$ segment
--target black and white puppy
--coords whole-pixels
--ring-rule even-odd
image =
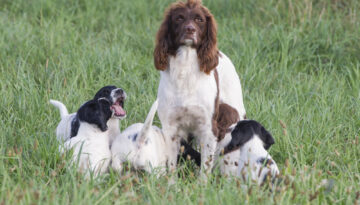
[[[244,120],[238,122],[231,133],[225,135],[225,138],[219,143],[222,145],[226,145],[223,150],[224,155],[220,160],[220,169],[222,174],[232,176],[240,177],[245,180],[255,180],[260,186],[267,178],[274,179],[279,173],[278,166],[267,151],[275,142],[272,136],[259,122],[252,120]]]
[[[93,99],[83,104],[75,114],[67,115],[67,109],[61,102],[53,101],[51,103],[58,107],[59,107],[62,119],[57,128],[57,136],[60,141],[65,143],[60,148],[61,151],[73,149],[73,161],[78,163],[80,171],[85,171],[87,178],[92,171],[96,175],[101,174],[106,172],[111,160],[110,144],[111,138],[119,125],[114,123],[109,125],[110,118],[125,117],[126,113],[123,108],[123,104],[126,97],[125,92],[121,89],[114,86],[106,86],[99,90]],[[110,125],[116,127],[109,128]]]
[[[69,114],[67,108],[62,102],[54,100],[50,100],[50,103],[57,107],[60,111],[61,120],[57,127],[56,132],[57,138],[59,142],[64,142],[77,135],[80,125],[80,120],[87,122],[91,124],[95,124],[103,131],[109,129],[110,138],[110,142],[112,142],[113,138],[120,133],[119,120],[126,118],[126,113],[124,109],[124,101],[126,98],[126,93],[122,89],[115,86],[105,86],[99,90],[96,94],[93,99],[95,101],[99,99],[106,99],[111,104],[110,109],[112,112],[110,119],[105,122],[104,120],[100,120],[89,115],[86,108],[80,109],[81,113],[78,112]],[[83,119],[79,120],[80,115]]]
[[[164,135],[161,129],[152,125],[155,114],[158,107],[158,101],[156,100],[153,104],[148,114],[144,123],[137,123],[132,125],[127,128],[119,135],[115,139],[111,147],[112,159],[112,168],[120,173],[124,162],[129,162],[131,166],[137,170],[142,170],[151,173],[155,170],[158,175],[164,174],[166,170],[166,164],[168,160],[169,154],[174,152],[170,150],[170,146],[167,146]]]
[[[220,172],[222,175],[239,177],[245,181],[250,180],[256,181],[260,186],[267,178],[274,179],[279,174],[279,170],[275,162],[267,151],[275,142],[272,136],[259,122],[252,120],[243,120],[234,124],[229,128],[232,132],[228,132],[218,145],[218,153],[222,156],[217,160],[220,168]],[[200,166],[200,153],[195,151],[190,146],[185,146],[185,153],[190,155],[193,159],[198,159],[194,161]]]

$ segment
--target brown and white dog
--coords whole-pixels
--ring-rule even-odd
[[[171,170],[175,169],[177,161],[177,155],[179,151],[181,138],[186,140],[190,134],[196,136],[197,142],[201,146],[202,176],[206,179],[205,173],[210,172],[213,166],[213,159],[217,145],[217,138],[218,132],[216,122],[218,111],[219,103],[225,103],[234,108],[240,116],[240,120],[244,119],[246,114],[243,102],[242,91],[240,81],[234,66],[227,56],[218,50],[216,38],[217,32],[217,26],[214,17],[207,8],[202,5],[201,1],[191,0],[185,2],[178,2],[174,3],[166,10],[164,18],[156,37],[156,46],[154,52],[154,61],[155,67],[160,71],[160,81],[158,91],[158,98],[159,102],[158,113],[167,142],[173,152],[169,155],[168,165]]]

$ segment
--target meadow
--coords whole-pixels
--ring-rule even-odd
[[[360,204],[360,2],[356,0],[202,0],[214,15],[218,24],[218,47],[233,61],[241,80],[247,116],[260,122],[272,133],[276,142],[270,149],[270,153],[279,166],[283,180],[271,189],[267,186],[259,187],[250,182],[245,184],[238,180],[226,180],[214,174],[206,185],[202,185],[197,176],[198,170],[190,163],[180,166],[178,170],[179,179],[175,185],[168,185],[168,177],[157,178],[153,175],[127,171],[121,176],[113,171],[98,179],[86,180],[69,165],[69,157],[59,154],[55,131],[60,118],[58,110],[49,104],[49,99],[58,99],[66,104],[70,112],[75,112],[81,104],[92,97],[96,91],[103,86],[112,84],[123,88],[129,94],[125,107],[128,113],[127,118],[120,123],[122,129],[136,122],[142,122],[156,96],[160,73],[154,68],[152,55],[155,36],[162,20],[164,9],[173,1],[167,0],[98,1],[94,0],[0,0],[0,181],[0,204],[121,204],[125,203],[184,204]],[[155,123],[160,126],[158,118]]]

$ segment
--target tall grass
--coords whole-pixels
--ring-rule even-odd
[[[25,1],[17,0],[0,0],[0,124],[0,204],[30,203],[53,204],[100,204],[143,203],[166,204],[170,203],[187,204],[191,203],[208,204],[220,203],[229,204],[255,203],[272,204],[338,203],[347,204],[360,203],[360,151],[359,147],[360,119],[360,2],[353,0],[306,0],[302,1],[284,0],[226,0],[222,1],[204,0],[204,4],[212,11],[218,23],[218,44],[221,50],[231,58],[236,67],[242,83],[245,104],[248,117],[260,121],[272,133],[276,141],[270,152],[282,171],[284,180],[272,190],[266,187],[257,187],[250,182],[247,186],[236,180],[225,180],[215,175],[206,186],[201,185],[197,179],[197,170],[184,165],[178,169],[180,177],[175,185],[168,185],[168,177],[158,178],[152,175],[134,174],[128,171],[121,176],[113,172],[99,179],[86,181],[70,167],[68,157],[60,155],[54,131],[59,121],[59,112],[48,104],[50,98],[63,101],[71,112],[76,111],[81,104],[93,96],[95,91],[105,85],[113,84],[125,89],[129,96],[125,106],[129,117],[121,122],[122,129],[133,123],[143,121],[156,96],[159,76],[152,63],[152,53],[154,46],[154,37],[162,19],[163,11],[172,2],[167,0],[150,1],[136,0],[131,1],[59,0],[48,1],[44,0]]]

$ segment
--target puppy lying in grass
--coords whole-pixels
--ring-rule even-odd
[[[220,104],[219,111],[218,121],[220,133],[218,137],[219,141],[217,151],[218,159],[216,160],[220,169],[220,173],[225,176],[232,176],[239,177],[245,181],[250,180],[255,180],[260,186],[268,177],[273,179],[280,173],[275,162],[267,151],[275,142],[271,135],[259,122],[252,120],[244,120],[240,121],[236,110],[226,104]],[[184,152],[183,157],[188,155],[195,160],[196,164],[200,166],[200,153],[188,146],[184,146]]]
[[[110,146],[112,135],[120,132],[118,123],[118,119],[122,119],[127,115],[123,107],[126,94],[123,90],[114,86],[107,86],[100,89],[92,100],[88,101],[82,105],[76,113],[69,114],[64,104],[58,101],[50,100],[52,104],[60,109],[61,120],[57,128],[57,137],[60,142],[64,143],[60,148],[61,151],[73,149],[73,162],[77,162],[80,171],[85,171],[87,178],[92,171],[96,175],[104,173],[107,171],[111,158]],[[115,120],[115,122],[108,123],[112,120]]]
[[[240,177],[245,181],[250,179],[256,181],[259,185],[266,181],[267,178],[273,179],[280,173],[275,162],[267,151],[274,142],[274,140],[270,133],[259,123],[253,120],[242,120],[235,125],[230,133],[226,134],[224,139],[220,143],[225,146],[221,152],[224,156],[220,158],[220,170],[223,175]]]
[[[112,168],[120,173],[123,167],[124,162],[129,162],[132,167],[137,170],[143,170],[150,173],[156,170],[160,174],[165,173],[169,154],[169,150],[163,134],[160,128],[152,126],[153,120],[157,110],[158,104],[157,99],[153,104],[148,114],[144,123],[137,123],[132,125],[127,128],[119,135],[115,139],[111,147],[112,159]]]

